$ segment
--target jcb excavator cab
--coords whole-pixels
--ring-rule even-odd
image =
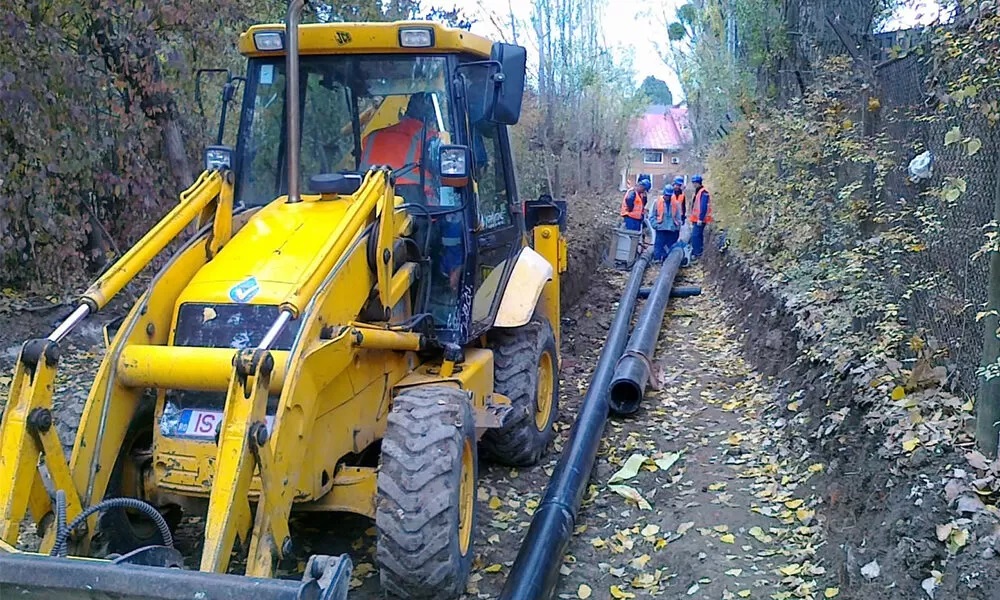
[[[278,559],[295,557],[291,511],[347,511],[373,518],[378,535],[376,554],[383,589],[392,597],[453,598],[462,592],[472,563],[479,450],[505,465],[530,465],[539,460],[551,440],[558,407],[559,275],[566,267],[564,204],[550,199],[519,202],[506,126],[518,120],[524,84],[525,49],[427,22],[298,24],[303,0],[291,0],[287,24],[254,26],[240,37],[239,49],[249,58],[236,145],[208,147],[205,170],[172,210],[84,293],[75,312],[46,338],[27,341],[19,356],[0,428],[0,590],[23,597],[212,598],[344,598],[349,580],[349,557],[311,556],[301,582],[272,580]],[[68,461],[55,432],[52,396],[61,340],[84,319],[104,306],[192,223],[198,232],[165,263],[112,336],[88,397]],[[172,547],[171,530],[184,515],[205,514],[201,557],[184,557]],[[46,560],[14,550],[27,515],[38,525]],[[246,577],[230,575],[238,539]],[[194,558],[200,573],[170,569]],[[91,554],[108,561],[66,559]]]
[[[315,51],[321,36],[329,36],[329,25],[302,25],[299,29],[302,42],[298,71],[298,106],[292,111],[299,121],[300,157],[297,178],[300,188],[315,194],[349,194],[356,191],[368,169],[386,164],[393,169],[394,189],[415,222],[409,251],[419,253],[423,263],[419,286],[411,299],[414,314],[432,315],[437,338],[443,343],[464,344],[492,328],[503,290],[497,283],[509,277],[524,236],[523,214],[513,171],[507,127],[518,120],[524,86],[525,48],[503,43],[491,44],[488,59],[468,48],[463,52],[437,38],[457,35],[453,31],[413,22],[397,27],[398,53],[357,40],[348,27],[336,32],[336,53]],[[283,29],[257,25],[241,36],[240,48],[249,58],[236,148],[210,147],[207,156],[207,166],[231,166],[237,178],[234,185],[236,206],[260,207],[289,192],[287,155],[289,112],[285,101],[287,80]],[[475,38],[466,33],[458,35],[471,43]]]

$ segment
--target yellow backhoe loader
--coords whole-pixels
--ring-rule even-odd
[[[299,511],[353,512],[374,520],[382,589],[393,598],[451,598],[463,592],[473,556],[479,454],[512,466],[537,463],[551,439],[558,406],[559,280],[566,267],[565,204],[548,198],[519,200],[507,128],[519,120],[525,77],[525,49],[429,22],[299,24],[304,0],[291,0],[285,24],[253,26],[239,37],[239,49],[248,59],[235,146],[208,146],[204,171],[175,207],[85,292],[76,310],[47,337],[25,342],[17,361],[0,431],[0,598],[344,598],[352,569],[349,556],[311,555],[300,580],[275,578],[277,561],[298,555],[289,515]],[[53,426],[53,391],[61,339],[108,303],[193,223],[197,232],[161,267],[125,318],[105,331],[107,350],[91,387],[68,460]],[[202,554],[184,557],[172,544],[176,526],[204,515]],[[41,543],[31,548],[20,534],[33,521]]]

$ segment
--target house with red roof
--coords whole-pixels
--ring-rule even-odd
[[[693,139],[686,106],[651,105],[645,112],[631,123],[629,133],[630,151],[626,154],[621,173],[620,190],[624,190],[643,175],[650,175],[653,190],[660,190],[677,176],[683,176],[686,181],[701,170],[700,164],[696,164],[692,153]]]

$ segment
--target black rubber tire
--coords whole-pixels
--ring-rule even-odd
[[[494,462],[510,466],[521,467],[534,465],[541,459],[555,435],[553,426],[558,417],[559,386],[558,357],[554,333],[548,321],[542,318],[537,318],[523,327],[496,330],[490,334],[489,345],[494,352],[494,386],[497,392],[510,398],[514,413],[503,428],[486,430],[480,444],[482,451]],[[535,418],[538,405],[538,367],[545,352],[550,353],[553,369],[553,379],[551,405],[548,418],[543,427],[539,428]]]
[[[112,508],[103,512],[99,518],[97,530],[93,547],[97,555],[113,554],[124,554],[141,547],[164,544],[162,536],[152,521],[143,516],[130,517],[129,513],[123,508]],[[132,459],[127,455],[131,448],[138,444],[152,443],[153,435],[155,400],[149,397],[144,397],[128,428],[122,448],[113,468],[105,494],[105,499],[122,496],[133,497],[130,491],[122,490],[123,483],[124,461]],[[172,507],[166,510],[161,510],[172,532],[175,531],[183,515],[178,507]],[[141,521],[141,526],[136,526],[135,520]]]
[[[381,447],[381,461],[377,482],[378,494],[376,512],[377,546],[376,559],[380,569],[381,588],[388,597],[410,599],[455,599],[465,591],[474,553],[472,540],[477,512],[475,490],[478,474],[474,415],[466,392],[453,387],[431,385],[405,390],[395,398]],[[470,449],[473,471],[469,542],[463,555],[459,533],[463,453],[467,443]]]

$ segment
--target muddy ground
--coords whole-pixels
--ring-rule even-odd
[[[942,547],[928,546],[926,513],[904,509],[914,503],[910,488],[884,486],[894,476],[880,459],[867,453],[868,441],[858,429],[841,455],[815,443],[795,415],[817,407],[819,398],[848,405],[850,391],[832,384],[816,366],[811,374],[794,366],[798,350],[792,333],[783,329],[779,308],[749,287],[735,266],[711,252],[704,262],[681,271],[677,284],[703,286],[702,296],[671,300],[657,347],[654,381],[637,416],[609,422],[574,536],[564,559],[557,597],[568,598],[919,598],[922,573],[936,567],[944,571],[940,598],[992,598],[986,575],[996,576],[996,567],[982,559],[974,588],[947,569]],[[571,426],[603,343],[627,274],[602,265],[615,196],[599,202],[577,199],[569,206],[570,270],[565,279],[559,433],[547,457],[533,469],[511,469],[484,464],[480,473],[476,556],[466,598],[495,598],[500,591]],[[379,598],[371,522],[355,517],[334,515],[296,519],[293,528],[298,554],[350,552],[355,564],[355,599]],[[66,443],[101,355],[100,318],[69,338],[56,391],[57,417],[65,424]],[[0,316],[0,387],[5,388],[21,340],[46,334],[56,313],[15,311]],[[195,565],[200,551],[199,519],[187,520],[177,542]],[[877,578],[862,575],[862,568],[877,559],[883,570]],[[646,275],[651,282],[658,268],[652,267]]]

